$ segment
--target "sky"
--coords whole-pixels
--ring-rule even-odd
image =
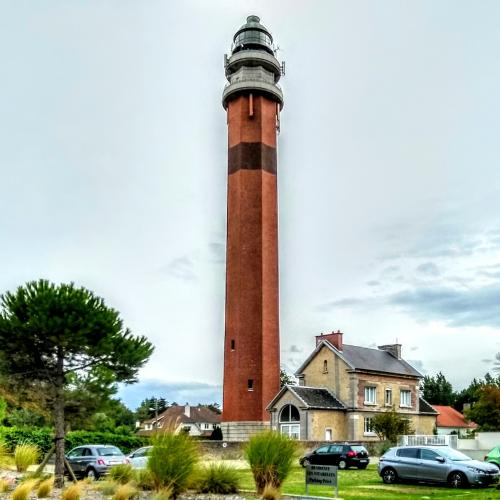
[[[227,127],[221,97],[225,81],[222,55],[229,52],[233,33],[254,13],[275,37],[278,58],[286,62],[278,153],[281,365],[292,373],[314,349],[314,335],[342,330],[345,343],[369,347],[396,342],[402,343],[403,357],[423,374],[443,372],[457,390],[492,369],[494,354],[500,351],[500,64],[500,3],[495,1],[431,0],[308,0],[241,1],[169,0],[0,0],[0,294],[39,277],[88,287],[116,309],[135,334],[148,336],[156,350],[139,374],[139,383],[121,388],[118,394],[132,410],[145,398],[157,395],[180,404],[222,402],[227,156]]]

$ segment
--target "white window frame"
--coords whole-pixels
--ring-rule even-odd
[[[407,389],[401,389],[400,392],[400,407],[411,408],[411,390]]]
[[[367,405],[376,405],[376,396],[377,390],[376,386],[368,385],[364,387],[364,404]]]
[[[385,391],[384,396],[384,400],[385,406],[392,406],[393,402],[392,388],[386,388]]]
[[[299,440],[300,438],[300,424],[294,424],[290,423],[290,424],[286,423],[288,424],[280,424],[280,433],[287,436],[292,439],[296,439]]]
[[[375,436],[376,434],[371,428],[373,417],[364,417],[364,423],[363,421],[364,426],[363,433],[364,436]]]

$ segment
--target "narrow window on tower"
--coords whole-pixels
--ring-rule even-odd
[[[254,383],[253,379],[248,379],[248,383],[247,388],[248,386],[248,391],[253,391],[253,381]]]
[[[328,373],[328,364],[327,360],[324,360],[323,367],[323,373]]]
[[[231,350],[234,351],[235,349],[235,340],[233,340],[235,339],[231,340]]]

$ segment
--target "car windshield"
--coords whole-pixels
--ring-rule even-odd
[[[443,448],[435,451],[439,452],[438,453],[453,461],[467,461],[471,460],[471,458],[464,454],[458,451],[451,448]]]
[[[98,448],[97,451],[99,456],[120,456],[124,454],[116,447],[104,447],[102,448]]]

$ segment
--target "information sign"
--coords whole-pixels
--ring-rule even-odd
[[[308,495],[308,484],[321,485],[328,485],[335,486],[335,497],[338,497],[338,470],[337,466],[319,465],[312,465],[310,464],[306,466],[306,495]]]

